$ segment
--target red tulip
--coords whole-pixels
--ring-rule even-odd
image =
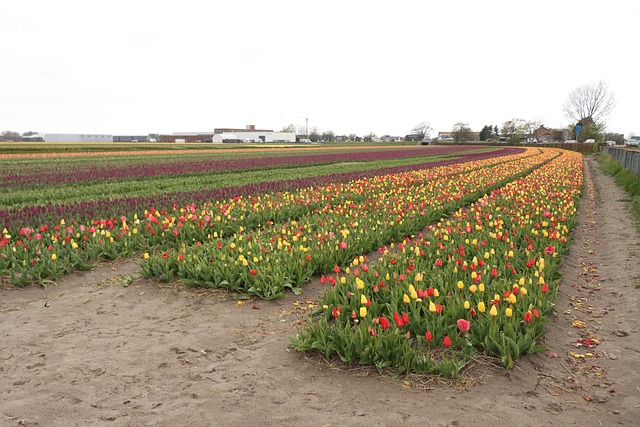
[[[533,319],[532,313],[529,311],[527,311],[524,316],[524,318],[525,322],[530,323]]]
[[[547,284],[546,283],[542,285],[542,293],[548,293],[549,289]]]
[[[449,337],[450,336],[445,336],[443,341],[443,345],[446,347],[450,347],[451,345],[451,341]]]
[[[252,269],[248,272],[252,275],[256,275],[257,274],[257,270],[253,269]]]
[[[334,307],[332,310],[332,314],[334,318],[336,318],[340,315],[341,311],[341,306],[336,307],[338,308]]]
[[[380,324],[383,329],[387,329],[390,327],[390,323],[389,322],[385,317],[381,317],[379,320]]]
[[[430,331],[426,331],[425,334],[425,339],[428,341],[432,341],[433,339],[432,333]]]
[[[402,315],[402,318],[403,324],[408,324],[410,323],[408,315],[405,311]]]
[[[394,312],[394,320],[396,324],[398,327],[402,327],[404,324],[404,323],[398,313],[399,312]]]

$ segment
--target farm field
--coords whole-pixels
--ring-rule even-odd
[[[127,425],[134,423],[208,425],[219,416],[222,423],[253,424],[262,417],[247,401],[261,400],[273,423],[312,425],[419,422],[418,402],[434,400],[429,409],[443,425],[471,424],[486,403],[488,389],[504,398],[510,410],[488,416],[493,422],[571,420],[586,410],[594,415],[581,424],[594,425],[615,415],[624,423],[637,415],[638,395],[617,360],[636,366],[637,299],[632,282],[638,264],[619,269],[615,283],[604,275],[631,253],[615,248],[626,240],[600,239],[596,222],[616,234],[618,225],[605,220],[601,200],[624,222],[623,208],[598,171],[579,154],[556,149],[453,147],[378,147],[369,151],[328,149],[275,155],[271,152],[200,153],[131,155],[121,162],[111,153],[3,158],[11,171],[0,174],[10,188],[0,212],[4,227],[0,242],[2,340],[11,344],[0,351],[3,360],[2,409],[8,421],[40,422],[51,420]],[[36,414],[24,410],[29,392],[43,391],[48,401]],[[382,391],[367,405],[353,405],[359,394],[373,386]],[[442,408],[437,400],[470,400],[470,411]],[[399,410],[380,414],[379,405],[389,405]],[[596,254],[619,254],[602,262]],[[336,385],[348,398],[335,396]],[[126,191],[136,182],[138,193]]]

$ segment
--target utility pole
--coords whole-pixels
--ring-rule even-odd
[[[309,135],[308,120],[308,116],[305,120],[306,120],[306,136],[308,139]]]

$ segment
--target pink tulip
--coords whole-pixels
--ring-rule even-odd
[[[459,328],[460,332],[465,333],[469,331],[471,326],[470,321],[468,321],[464,319],[459,319],[457,322],[458,330]]]

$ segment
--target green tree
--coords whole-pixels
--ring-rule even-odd
[[[321,139],[321,135],[317,127],[313,127],[310,131],[308,138],[313,142],[317,142]]]
[[[592,121],[588,121],[584,124],[583,124],[578,137],[578,142],[583,142],[588,139],[593,139],[596,141],[602,141],[605,128],[605,124],[601,122],[599,123]],[[569,131],[573,138],[576,134],[576,127],[571,125]]]
[[[479,137],[480,141],[485,141],[490,138],[492,133],[493,129],[492,125],[485,125],[480,132]]]

